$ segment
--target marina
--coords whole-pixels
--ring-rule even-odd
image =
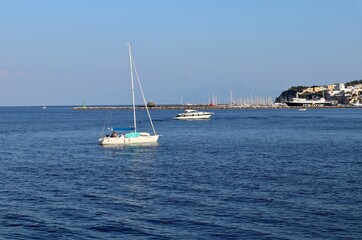
[[[148,108],[151,110],[184,110],[192,108],[193,109],[200,110],[205,109],[209,110],[234,109],[290,109],[307,108],[304,106],[296,106],[274,105],[244,105],[240,106],[230,105],[224,104],[226,105],[215,105],[211,106],[206,104],[184,105],[178,105],[166,104],[164,105],[158,105],[154,107]],[[72,107],[73,110],[129,110],[133,110],[132,106],[86,106],[88,107],[81,106]],[[362,105],[341,105],[325,106],[314,105],[306,107],[311,108],[350,108],[361,108]],[[145,110],[145,106],[135,106],[136,110]]]
[[[0,240],[64,240],[124,240],[152,239],[223,240],[315,240],[362,240],[362,126],[362,94],[361,1],[220,1],[168,1],[4,1],[0,4],[1,34],[0,43],[0,139],[1,143]]]

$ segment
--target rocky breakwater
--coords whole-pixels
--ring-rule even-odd
[[[225,104],[215,105],[209,106],[211,105],[196,104],[198,105],[158,105],[154,107],[149,107],[149,109],[154,110],[178,110],[193,109],[197,110],[208,109],[259,109],[268,109],[272,108],[275,109],[282,108],[286,108],[286,106],[282,105],[231,105]],[[128,106],[114,106],[116,107],[108,106],[91,106],[89,107],[73,107],[73,110],[132,110],[132,107]],[[143,110],[146,108],[143,106],[136,106],[137,111],[138,110]]]

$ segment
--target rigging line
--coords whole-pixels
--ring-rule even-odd
[[[103,126],[101,134],[104,135],[104,132],[106,128],[106,126],[110,127],[111,119],[112,119],[112,115],[114,110],[111,109],[114,107],[116,107],[116,100],[113,96],[112,101],[114,103],[109,106],[110,107],[106,112],[106,116],[104,122],[104,126]]]
[[[138,72],[136,66],[134,62],[134,60],[132,57],[132,65],[133,65],[136,77],[138,83],[142,96],[144,102],[148,117],[150,121],[150,122],[154,135],[156,135],[156,132],[150,115],[149,110],[147,105],[146,100],[144,96],[143,90],[139,79]]]
[[[104,123],[104,125],[102,131],[102,135],[103,135],[107,124],[108,125],[109,125],[112,113],[112,110],[108,110],[107,113]]]
[[[106,127],[108,120],[107,121],[108,116],[108,112],[107,115],[104,121],[104,123],[101,133],[101,135],[104,135],[104,131]]]

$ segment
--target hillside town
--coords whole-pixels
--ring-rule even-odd
[[[244,98],[236,98],[231,92],[230,97],[230,103],[217,103],[218,98],[213,94],[208,104],[157,104],[151,100],[146,106],[152,109],[164,110],[187,109],[222,109],[275,108],[302,107],[362,107],[362,80],[356,80],[345,83],[339,83],[327,85],[306,87],[308,86],[294,86],[283,92],[274,101],[270,96],[268,97],[252,96]],[[74,110],[130,110],[131,106],[86,106],[84,102],[81,107],[73,107]],[[144,106],[135,106],[139,109],[144,109]]]
[[[274,101],[277,103],[285,103],[287,104],[300,101],[302,98],[305,101],[310,101],[314,100],[318,103],[317,101],[327,101],[333,105],[362,105],[362,80],[356,80],[351,82],[343,83],[339,83],[321,86],[313,86],[309,87],[303,86],[292,87],[286,91],[282,92],[280,96]]]

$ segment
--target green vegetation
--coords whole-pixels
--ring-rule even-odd
[[[304,91],[302,90],[309,88],[305,86],[293,86],[289,88],[288,91],[292,91],[297,92]]]
[[[348,86],[352,86],[360,84],[362,84],[362,80],[356,80],[348,82],[344,85]]]

